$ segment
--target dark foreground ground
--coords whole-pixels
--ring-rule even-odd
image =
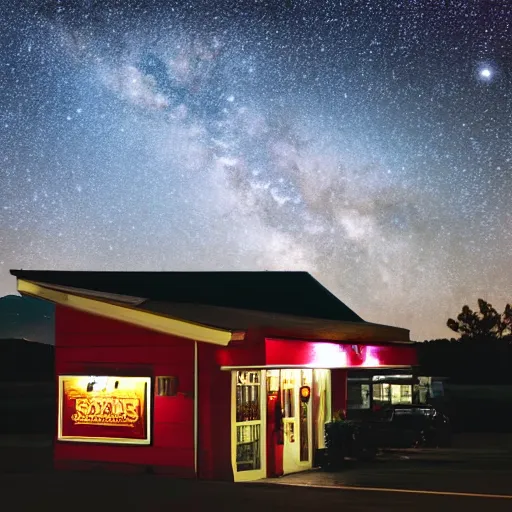
[[[374,463],[349,467],[338,474],[315,471],[298,474],[262,483],[238,484],[173,480],[165,477],[125,475],[106,473],[55,473],[51,467],[51,443],[44,439],[33,438],[29,440],[21,439],[0,440],[0,494],[6,510],[27,511],[53,510],[96,511],[128,510],[132,511],[207,510],[245,511],[279,510],[308,511],[328,508],[346,511],[391,511],[440,512],[457,508],[470,512],[484,509],[488,512],[512,511],[512,456],[503,450],[458,450],[388,453]],[[511,498],[495,496],[510,494]]]
[[[455,510],[459,508],[466,511],[510,512],[512,505],[511,500],[488,498],[479,498],[359,491],[350,491],[335,489],[300,488],[276,485],[205,483],[176,481],[153,477],[139,477],[67,474],[45,475],[5,475],[0,486],[3,503],[12,505],[5,509],[20,511],[61,510],[111,512],[115,510],[138,511],[164,511],[175,510],[198,511],[214,510],[259,512],[263,510],[304,511],[327,510],[360,511],[409,511],[422,512]]]

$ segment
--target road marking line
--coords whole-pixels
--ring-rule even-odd
[[[446,491],[419,490],[409,489],[387,488],[353,486],[324,485],[293,483],[280,483],[277,485],[282,485],[328,489],[336,489],[352,491],[389,492],[411,494],[439,495],[443,496],[466,497],[490,498],[501,499],[512,499],[512,495],[511,495],[476,493],[470,493]]]

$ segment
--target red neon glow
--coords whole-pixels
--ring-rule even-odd
[[[312,366],[321,368],[342,367],[346,367],[348,361],[346,352],[342,346],[328,343],[314,343],[309,366]]]
[[[366,367],[379,367],[380,365],[380,361],[377,355],[377,348],[373,346],[368,346],[366,350],[365,358],[361,366]]]
[[[290,340],[266,339],[265,365],[272,366],[297,366],[313,368],[355,368],[359,367],[370,368],[379,368],[393,366],[413,366],[417,364],[416,351],[414,347],[404,346],[388,346],[340,344],[329,342],[311,342],[300,340]],[[257,360],[257,354],[253,360]]]

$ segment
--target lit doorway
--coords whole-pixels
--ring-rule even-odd
[[[312,455],[313,451],[312,434],[312,409],[311,400],[303,401],[300,396],[301,388],[305,386],[311,389],[312,383],[312,369],[288,369],[281,371],[281,392],[282,416],[284,435],[283,460],[283,470],[285,474],[306,470],[312,467]]]
[[[319,369],[268,369],[266,370],[240,370],[232,371],[232,466],[235,481],[249,481],[267,478],[267,447],[268,427],[267,422],[276,418],[276,431],[281,432],[278,443],[281,447],[279,459],[282,463],[280,474],[288,474],[312,469],[315,452],[324,448],[325,423],[331,420],[331,394],[330,371]],[[273,398],[277,406],[276,415],[272,412],[269,421],[267,417],[267,404],[269,397]],[[269,443],[276,442],[269,437]],[[271,454],[269,460],[274,460]]]

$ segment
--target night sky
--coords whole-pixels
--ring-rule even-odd
[[[475,308],[478,297],[486,298],[500,311],[512,298],[512,10],[508,1],[437,0],[255,1],[136,2],[130,1],[39,2],[2,0],[0,34],[0,296],[16,292],[9,269],[152,270],[308,270],[365,320],[410,328],[413,340],[452,336],[445,320],[458,314],[465,303]]]

